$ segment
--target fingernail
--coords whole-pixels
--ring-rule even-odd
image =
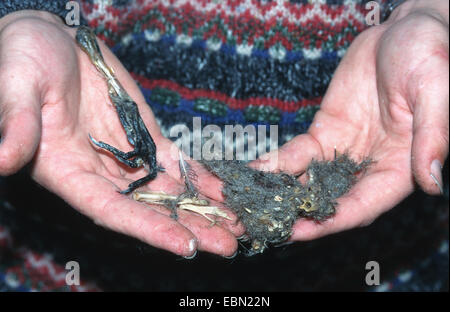
[[[443,190],[442,179],[442,166],[439,160],[436,159],[432,161],[430,169],[431,173],[430,174],[431,178],[433,179],[435,183],[438,187],[442,196],[444,194]]]
[[[197,246],[197,239],[193,238],[189,241],[189,243],[188,247],[190,252],[194,252],[191,256],[183,256],[183,258],[188,259],[192,259],[196,256],[197,252],[196,248]],[[195,249],[195,252],[194,251]]]
[[[195,250],[195,252],[190,256],[183,256],[184,259],[191,260],[195,258],[197,254],[197,250]]]
[[[233,255],[229,256],[222,256],[226,259],[232,259],[236,257],[238,253],[238,250],[236,250],[236,251]]]
[[[242,241],[247,241],[249,238],[248,234],[244,234],[240,236],[237,238],[237,240]]]
[[[197,243],[197,239],[194,238],[190,240],[189,243],[189,249],[190,251],[194,251],[196,249]]]
[[[276,245],[273,247],[282,247],[293,244],[295,242],[293,241],[286,241],[288,242],[284,242]]]

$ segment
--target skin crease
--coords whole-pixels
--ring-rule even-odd
[[[188,247],[190,240],[197,238],[198,249],[228,256],[233,254],[237,247],[236,238],[245,231],[239,223],[225,222],[211,228],[208,221],[194,214],[181,211],[179,223],[167,217],[171,212],[159,207],[150,208],[116,192],[146,173],[142,169],[132,170],[121,165],[107,153],[94,149],[88,139],[88,134],[123,150],[131,150],[116,114],[107,96],[106,84],[74,42],[74,30],[70,30],[51,14],[32,11],[21,11],[0,19],[0,128],[3,140],[0,146],[0,175],[12,174],[32,159],[32,178],[102,225],[138,238],[154,246],[188,257],[195,252]],[[298,136],[264,159],[253,162],[253,167],[301,174],[312,159],[333,159],[335,146],[341,152],[348,150],[353,158],[358,161],[367,156],[377,161],[348,195],[340,199],[336,217],[319,224],[304,220],[297,221],[291,240],[308,240],[372,222],[379,215],[394,206],[413,191],[415,181],[428,193],[437,195],[438,189],[429,175],[431,161],[436,158],[443,164],[448,152],[448,1],[418,1],[410,0],[394,11],[389,21],[367,30],[355,39],[337,70],[316,116],[307,134]],[[118,77],[131,96],[138,104],[141,114],[158,147],[157,159],[167,171],[148,184],[149,188],[173,193],[183,188],[172,143],[162,137],[151,113],[135,83],[116,58],[102,45],[107,63],[115,69]],[[201,193],[222,202],[221,182],[196,163],[191,164],[199,177],[198,185]]]

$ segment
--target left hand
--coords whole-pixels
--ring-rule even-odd
[[[275,164],[270,170],[280,170],[295,174],[303,173],[312,159],[333,159],[335,146],[339,152],[349,151],[352,158],[359,160],[364,156],[376,161],[349,193],[338,200],[337,214],[327,221],[319,224],[305,219],[299,220],[295,225],[291,240],[308,240],[355,227],[369,224],[382,213],[392,208],[414,190],[414,179],[424,191],[430,194],[439,194],[439,189],[430,173],[439,179],[440,169],[438,163],[443,164],[448,154],[449,136],[449,76],[448,1],[431,1],[411,0],[404,3],[395,10],[388,21],[378,26],[374,26],[361,33],[351,45],[336,71],[318,112],[307,133],[298,136],[268,156],[267,160],[257,160],[252,166],[263,168]],[[277,162],[272,162],[277,156]]]

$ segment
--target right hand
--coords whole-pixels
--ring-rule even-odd
[[[32,160],[31,175],[37,182],[58,195],[79,211],[93,219],[96,223],[139,239],[158,248],[162,248],[183,256],[191,256],[198,249],[226,256],[232,255],[237,249],[236,237],[242,234],[243,228],[232,222],[223,222],[224,226],[209,227],[209,221],[200,216],[184,211],[180,211],[178,222],[170,218],[168,210],[136,202],[117,192],[126,188],[130,182],[146,175],[145,168],[131,169],[116,161],[113,156],[94,148],[88,138],[88,134],[123,150],[132,150],[115,110],[111,104],[105,82],[82,50],[77,47],[74,37],[76,30],[68,27],[56,16],[46,12],[30,11],[20,11],[0,18],[0,175],[11,175]],[[168,193],[180,193],[183,189],[175,157],[170,157],[172,143],[162,136],[152,113],[134,80],[107,47],[99,41],[106,63],[113,68],[119,80],[138,105],[142,117],[153,137],[158,149],[157,159],[167,171],[148,184],[154,190],[162,190]]]

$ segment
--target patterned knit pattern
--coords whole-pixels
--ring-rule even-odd
[[[101,290],[94,284],[81,281],[79,285],[68,286],[66,283],[66,276],[68,272],[63,266],[54,262],[51,254],[40,254],[24,246],[17,246],[8,228],[4,227],[0,223],[0,291],[18,291],[22,292],[35,291],[54,291],[89,292]]]
[[[365,28],[364,19],[366,12],[362,1],[304,1],[284,0],[268,1],[254,0],[198,1],[174,0],[140,1],[110,1],[110,7],[103,1],[85,1],[82,6],[84,15],[101,39],[108,43],[139,84],[147,100],[161,125],[164,134],[168,135],[170,127],[176,124],[184,124],[192,128],[192,116],[201,117],[204,124],[214,124],[222,127],[227,124],[279,125],[279,144],[282,144],[294,136],[305,132],[319,107],[322,97],[341,58],[354,37]]]

